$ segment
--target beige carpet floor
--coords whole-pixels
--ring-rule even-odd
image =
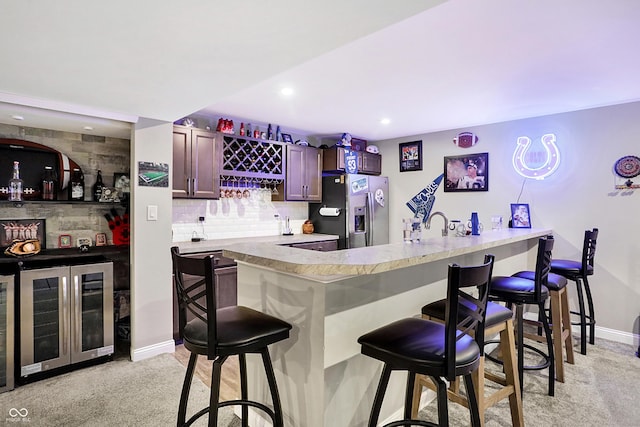
[[[85,368],[17,387],[12,391],[0,394],[0,425],[25,426],[70,427],[74,426],[119,427],[130,426],[147,427],[175,426],[178,406],[185,369],[171,354],[164,354],[142,361],[133,363],[127,360],[118,360]],[[192,414],[208,405],[209,389],[198,379],[194,377],[188,413]],[[219,425],[233,427],[240,425],[231,408],[223,408]],[[206,416],[193,425],[202,426],[208,424]]]
[[[0,425],[41,426],[175,426],[177,407],[185,368],[169,353],[134,363],[124,359],[82,369],[18,387],[12,391],[0,394]],[[547,371],[530,371],[525,373],[523,402],[525,425],[532,427],[562,426],[573,427],[595,426],[628,427],[640,426],[640,359],[635,356],[635,348],[599,339],[595,346],[588,346],[588,356],[580,355],[576,344],[576,365],[565,365],[566,383],[556,383],[556,397],[547,396]],[[505,401],[487,410],[487,427],[510,425],[509,404]],[[207,405],[209,389],[196,377],[192,388],[190,414]],[[455,404],[449,404],[451,426],[468,426],[469,418],[467,409]],[[228,408],[223,408],[219,422],[220,427],[237,427],[241,424]],[[435,402],[421,410],[421,415],[435,422]],[[206,417],[193,425],[206,426]]]

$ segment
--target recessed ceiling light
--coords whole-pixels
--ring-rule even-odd
[[[84,126],[83,129],[89,131],[95,130],[94,129],[94,128],[90,126]]]
[[[19,115],[12,115],[11,117],[16,120],[20,121],[24,120],[24,117]]]
[[[382,118],[380,121],[381,124],[386,125],[390,124],[391,120],[388,118]]]
[[[284,96],[292,96],[294,92],[293,88],[289,87],[285,87],[281,89],[280,93]]]

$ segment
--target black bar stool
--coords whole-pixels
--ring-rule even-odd
[[[541,369],[549,368],[549,387],[548,394],[554,396],[555,375],[554,368],[554,352],[551,331],[545,310],[545,302],[549,297],[549,292],[547,286],[548,277],[554,240],[552,236],[547,236],[539,239],[534,281],[519,277],[496,276],[492,278],[490,288],[489,299],[493,301],[503,301],[511,308],[515,304],[517,331],[518,369],[521,391],[523,391],[523,373],[525,369],[541,370]],[[524,318],[523,313],[525,304],[533,304],[537,305],[547,344],[547,354],[535,347],[524,343],[524,333],[523,328]],[[524,366],[524,348],[534,351],[544,358],[544,362],[535,366]],[[500,362],[488,354],[486,357],[493,361]]]
[[[283,427],[283,418],[279,395],[267,345],[287,339],[293,325],[276,318],[243,306],[233,306],[216,309],[215,259],[212,255],[202,258],[197,258],[180,255],[178,247],[171,247],[175,285],[177,290],[179,306],[179,331],[184,345],[191,353],[182,389],[177,422],[177,426],[188,426],[205,414],[209,414],[209,426],[217,426],[218,409],[225,406],[242,405],[242,427],[248,426],[248,405],[257,408],[269,415],[276,427]],[[198,355],[203,355],[213,362],[210,402],[209,406],[201,410],[185,421],[188,397]],[[248,400],[247,387],[246,354],[259,353],[262,358],[272,398],[273,410],[262,403]],[[222,365],[231,355],[239,355],[241,399],[219,402],[220,380]],[[187,312],[192,314],[193,320],[187,320]]]
[[[586,230],[584,236],[581,261],[568,260],[564,259],[553,259],[551,262],[551,272],[558,274],[576,283],[579,308],[578,312],[572,311],[569,313],[580,316],[580,321],[573,325],[580,325],[581,347],[581,354],[587,355],[587,324],[589,327],[589,335],[588,339],[590,344],[595,344],[595,315],[591,291],[587,277],[594,274],[594,261],[598,231],[598,227],[591,230]],[[588,314],[586,313],[585,308],[583,292],[583,283],[586,295],[588,307]]]
[[[497,303],[487,302],[485,321],[485,336],[500,335],[500,342],[504,367],[504,376],[497,375],[484,369],[484,349],[481,348],[482,355],[479,369],[471,374],[477,389],[477,398],[481,425],[484,426],[485,413],[488,408],[508,397],[513,427],[524,427],[522,402],[518,371],[516,360],[516,346],[513,323],[513,311]],[[422,306],[422,318],[443,322],[446,316],[446,300],[441,300]],[[437,391],[435,385],[427,376],[417,375],[414,391],[412,416],[416,417],[423,386]],[[450,386],[447,392],[449,400],[469,408],[469,402],[466,396],[460,393],[459,376]],[[503,386],[485,396],[485,379]],[[459,319],[465,316],[465,304],[460,304]]]
[[[412,400],[416,374],[429,375],[438,386],[438,418],[440,426],[448,426],[448,410],[446,385],[442,378],[452,381],[458,376],[463,376],[469,400],[472,427],[481,425],[474,386],[471,374],[480,366],[482,345],[484,338],[484,322],[488,290],[494,259],[493,255],[486,255],[484,263],[479,266],[463,267],[453,264],[448,267],[447,317],[444,323],[417,318],[402,319],[377,329],[360,337],[358,341],[361,345],[361,353],[384,362],[384,366],[376,393],[368,426],[376,427],[388,382],[392,371],[397,370],[408,371],[405,396],[404,419],[388,423],[385,427],[418,425],[423,426],[434,426],[435,424],[421,420],[412,419]],[[466,316],[459,322],[459,304],[465,302],[468,307],[476,307],[465,311]],[[479,288],[478,299],[464,292],[463,288]],[[470,334],[475,334],[475,340]]]

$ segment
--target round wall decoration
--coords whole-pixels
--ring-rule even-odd
[[[617,160],[614,166],[614,170],[617,175],[623,178],[632,178],[640,175],[640,158],[636,156],[628,155],[630,156],[625,156]]]

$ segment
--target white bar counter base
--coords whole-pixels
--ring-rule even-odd
[[[284,319],[294,325],[289,339],[270,347],[287,427],[343,427],[366,426],[382,367],[382,362],[361,355],[357,339],[365,333],[401,318],[419,316],[422,305],[446,296],[447,264],[469,265],[482,263],[485,252],[496,255],[494,275],[510,275],[520,270],[534,268],[537,238],[551,233],[551,229],[502,229],[483,232],[480,236],[428,238],[417,244],[400,243],[330,252],[318,252],[267,243],[240,243],[222,247],[224,256],[235,259],[238,264],[238,303]],[[393,372],[381,413],[381,423],[400,418],[404,395],[405,373]],[[252,356],[247,358],[249,377],[249,397],[265,402],[271,402],[260,358]],[[270,425],[259,411],[252,411],[251,426]]]

